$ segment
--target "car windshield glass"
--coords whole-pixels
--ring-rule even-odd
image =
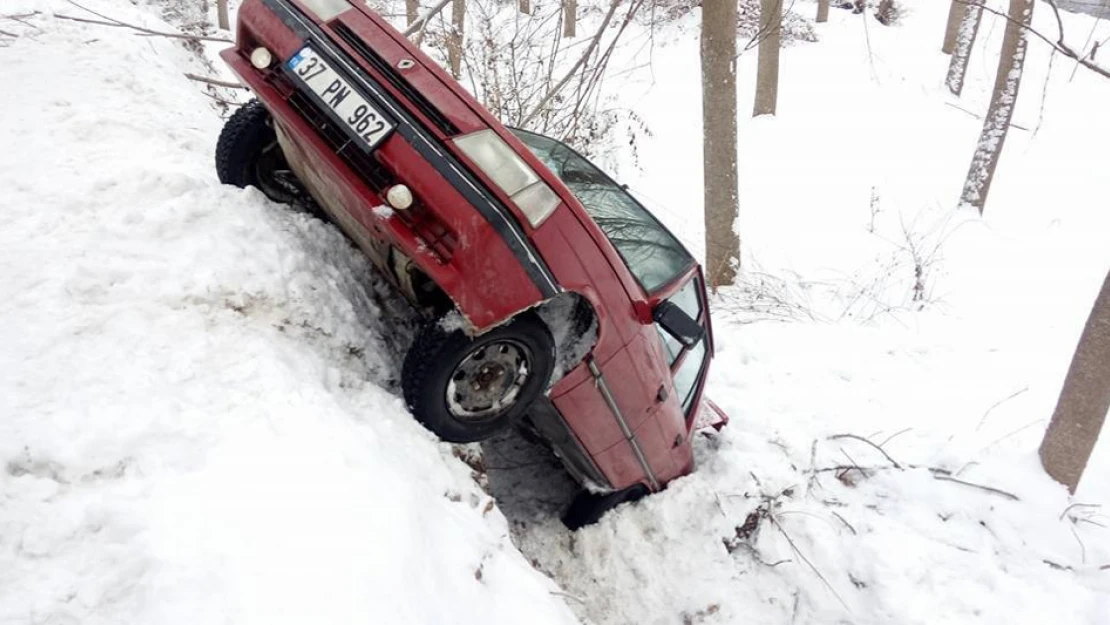
[[[554,173],[560,177],[612,243],[626,264],[645,290],[651,293],[670,283],[692,266],[695,261],[673,235],[621,186],[586,159],[567,146],[553,139],[522,130],[512,129],[518,138]]]

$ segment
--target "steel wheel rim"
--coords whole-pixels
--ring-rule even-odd
[[[504,339],[491,342],[474,348],[453,369],[448,380],[445,397],[449,412],[459,420],[473,423],[493,420],[501,416],[514,406],[523,388],[533,373],[530,350],[518,341]]]
[[[257,185],[264,195],[274,201],[281,203],[293,203],[300,194],[300,186],[295,174],[289,167],[279,144],[276,139],[263,148],[258,158],[255,162],[254,177]]]

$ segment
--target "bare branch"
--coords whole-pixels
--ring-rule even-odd
[[[978,431],[992,411],[1000,405],[1016,397],[1029,390],[1028,386],[1023,388],[996,402],[987,409],[976,428],[976,431]]]
[[[1062,27],[1062,22],[1057,5],[1054,0],[1044,0],[1053,10],[1061,29],[1057,41],[1053,41],[1048,37],[1030,26],[1018,20],[1012,18],[1004,12],[992,8],[981,2],[974,2],[970,0],[953,0],[961,4],[981,7],[984,11],[1003,18],[1009,22],[1016,24],[1020,27],[1046,43],[1057,51],[1090,70],[1110,80],[1110,71],[1093,62],[1088,56],[1081,56],[1076,52],[1065,42]]]
[[[793,540],[773,514],[768,514],[767,517],[775,528],[782,534],[795,554],[812,570],[823,583],[828,590],[834,595],[845,609],[849,609],[847,605],[830,583],[811,561],[802,553]]]
[[[865,443],[878,451],[892,464],[894,468],[902,468],[900,464],[891,457],[882,447],[867,439],[857,435],[851,434],[838,434],[828,437],[828,440],[845,439],[853,439]]]
[[[184,76],[188,79],[204,83],[223,87],[239,89],[247,89],[247,87],[235,82],[226,81],[214,78],[201,76],[189,73],[185,73]]]
[[[952,482],[979,489],[988,492],[1000,495],[1014,501],[1020,501],[1019,497],[1009,492],[992,487],[969,482],[958,479],[945,474],[938,473],[934,473],[933,477],[939,480]]]
[[[441,0],[438,4],[433,7],[429,12],[408,26],[403,33],[407,38],[414,34],[421,33],[426,27],[430,20],[443,10],[444,7],[453,0]]]
[[[570,69],[544,96],[528,115],[524,119],[520,125],[525,126],[536,117],[543,108],[567,83],[583,65],[597,47],[604,33],[612,19],[619,4],[619,0],[611,0],[609,9],[597,31],[591,39],[589,44],[584,52]],[[633,7],[630,11],[636,9]]]
[[[80,4],[73,0],[67,0],[70,4],[100,18],[104,21],[65,15],[55,14],[56,18],[60,19],[106,26],[127,28],[149,36],[155,36],[195,41],[207,41],[227,43],[234,43],[233,40],[223,37],[213,37],[198,35],[191,35],[178,32],[170,32],[158,31],[128,23],[99,13]]]
[[[1081,503],[1077,502],[1071,504],[1064,509],[1059,518],[1062,521],[1069,511],[1075,508],[1083,507],[1088,508],[1096,508],[1101,507],[1101,504],[1097,504]]]

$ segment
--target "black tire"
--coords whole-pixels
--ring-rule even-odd
[[[555,358],[554,343],[545,324],[534,315],[524,314],[508,323],[476,337],[469,337],[462,330],[445,331],[438,320],[431,322],[421,330],[405,358],[402,370],[402,389],[405,400],[417,420],[443,440],[460,443],[475,442],[487,439],[511,426],[545,390],[552,374]],[[504,350],[513,350],[509,357],[520,356],[526,365],[507,366],[494,362],[482,367],[494,366],[493,381],[486,382],[482,390],[473,394],[496,394],[503,387],[510,400],[503,404],[494,402],[486,414],[477,409],[474,414],[463,414],[473,406],[464,406],[459,394],[453,395],[455,402],[449,402],[447,393],[458,390],[458,383],[473,379],[467,376],[467,368],[477,366],[486,348],[498,353],[491,358],[502,358]],[[485,396],[480,396],[472,401],[480,402]],[[491,372],[478,372],[484,377]]]
[[[310,209],[308,195],[288,166],[272,125],[270,113],[258,100],[253,99],[241,107],[227,120],[218,140],[215,161],[218,178],[221,182],[243,188],[254,185],[271,200],[303,209]]]
[[[605,494],[594,494],[587,491],[582,491],[569,506],[562,519],[565,526],[572,531],[597,522],[609,511],[621,504],[638,500],[650,493],[646,486],[639,484],[623,490]]]

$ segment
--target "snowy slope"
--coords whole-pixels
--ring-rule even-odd
[[[534,571],[510,543],[504,519],[470,477],[470,470],[410,418],[394,391],[398,347],[380,338],[409,332],[357,253],[329,226],[270,204],[257,193],[220,186],[212,173],[212,150],[221,122],[209,99],[181,73],[205,71],[179,43],[54,19],[50,13],[79,14],[64,1],[5,1],[4,12],[41,11],[29,25],[4,22],[21,37],[0,50],[7,86],[0,94],[0,215],[0,623],[320,623],[575,622],[552,583]],[[126,2],[90,1],[88,5],[118,18],[167,30],[151,13]]]

